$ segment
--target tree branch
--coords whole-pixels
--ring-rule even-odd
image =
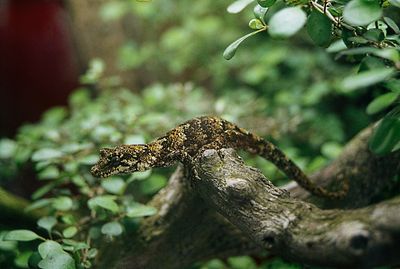
[[[290,260],[309,264],[340,267],[368,267],[400,263],[398,252],[400,245],[400,197],[388,201],[383,203],[357,210],[321,210],[312,204],[289,197],[289,193],[276,187],[263,176],[260,171],[244,165],[233,150],[229,149],[217,150],[206,150],[195,164],[200,178],[194,182],[204,200],[259,245],[268,250]]]
[[[157,268],[174,269],[183,268],[196,262],[213,258],[222,258],[234,255],[260,254],[265,243],[257,246],[255,239],[231,223],[213,209],[216,205],[210,207],[200,198],[195,190],[201,186],[192,189],[182,169],[178,168],[165,188],[154,197],[150,204],[160,210],[157,214],[143,220],[138,231],[128,235],[122,240],[105,244],[98,263],[100,268],[121,268],[150,269]],[[342,250],[338,252],[341,258],[337,257],[335,263],[339,265],[339,260],[348,257],[340,264],[345,265],[350,258],[357,256],[354,263],[370,262],[364,259],[370,249],[375,248],[375,252],[369,256],[370,260],[377,258],[372,263],[377,264],[387,257],[392,256],[393,244],[374,245],[377,236],[383,240],[383,236],[394,235],[386,240],[394,240],[399,235],[395,231],[399,226],[397,208],[398,200],[389,201],[381,205],[356,211],[322,211],[312,205],[288,198],[286,192],[266,183],[261,183],[269,185],[268,189],[264,185],[259,189],[274,199],[287,199],[288,208],[282,206],[269,214],[270,218],[266,219],[267,214],[263,210],[257,211],[260,207],[255,207],[254,222],[258,215],[264,220],[264,224],[275,224],[278,236],[271,249],[276,253],[294,260],[319,264],[310,253],[315,251],[322,262],[329,253],[321,253],[326,249],[335,249],[329,242],[318,242],[323,239],[339,242]],[[396,153],[383,157],[377,157],[368,151],[367,142],[371,133],[370,127],[355,138],[347,145],[339,159],[313,176],[318,184],[325,186],[335,181],[338,174],[342,172],[350,179],[351,187],[349,197],[341,201],[317,200],[299,187],[289,187],[292,197],[303,197],[320,205],[329,206],[329,203],[336,203],[335,206],[346,208],[369,204],[375,200],[378,193],[394,186],[393,176],[400,171],[400,154]],[[360,250],[359,258],[348,246],[348,253],[344,250],[352,235],[355,244],[366,245],[368,250]],[[284,235],[280,223],[289,219],[293,216],[297,222],[289,221],[292,238],[285,234],[287,241],[279,241]],[[252,173],[260,173],[239,163],[231,162],[231,173],[241,169],[246,169]],[[224,209],[239,213],[241,209],[233,204]],[[299,221],[299,212],[303,212],[307,220]],[[324,229],[330,228],[329,237],[324,237]],[[384,229],[390,222],[386,234],[377,232]],[[239,194],[239,201],[232,199],[232,203],[241,203]],[[331,223],[330,227],[325,227],[325,223]],[[208,171],[215,176],[215,170]],[[261,174],[259,180],[265,182]],[[229,164],[217,162],[222,166]],[[302,250],[309,254],[303,256]],[[218,182],[223,182],[224,175]],[[354,225],[350,220],[356,220]],[[334,237],[340,233],[341,237]],[[359,185],[362,190],[357,190]],[[205,200],[210,200],[206,195]],[[287,243],[289,247],[283,247]],[[290,213],[292,209],[295,213]]]

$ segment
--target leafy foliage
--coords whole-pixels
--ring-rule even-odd
[[[369,87],[379,83],[386,82],[390,85],[396,84],[396,92],[384,93],[373,100],[367,108],[367,113],[374,114],[393,105],[398,98],[400,59],[400,32],[397,23],[391,18],[383,15],[385,9],[395,9],[399,7],[396,1],[388,2],[359,0],[326,2],[313,1],[284,1],[284,3],[272,1],[257,0],[257,4],[254,8],[254,17],[259,23],[257,30],[240,38],[227,47],[224,53],[224,57],[229,60],[234,56],[239,44],[249,37],[260,32],[267,31],[272,38],[287,38],[293,36],[305,25],[309,36],[317,46],[328,47],[327,51],[338,52],[338,57],[347,56],[350,61],[361,63],[357,74],[353,74],[344,78],[338,85],[338,90],[347,93],[355,90]],[[385,154],[397,150],[400,146],[400,137],[398,126],[400,105],[398,103],[390,113],[386,115],[377,128],[370,142],[371,150],[378,154]]]
[[[5,234],[2,240],[9,241],[32,241],[38,239],[44,241],[37,245],[37,250],[29,255],[38,268],[89,268],[96,256],[99,243],[133,231],[138,224],[138,218],[157,214],[157,209],[141,203],[165,185],[167,174],[161,171],[148,171],[124,177],[112,177],[101,181],[92,177],[88,169],[97,161],[99,148],[125,143],[143,143],[159,135],[183,121],[200,114],[220,114],[235,121],[239,120],[245,115],[244,111],[235,109],[243,98],[247,98],[246,113],[260,115],[265,107],[264,102],[258,102],[255,96],[245,93],[239,98],[220,97],[216,103],[211,97],[203,94],[203,90],[190,84],[176,84],[165,87],[158,83],[146,89],[139,95],[118,86],[111,86],[100,94],[96,99],[92,100],[88,89],[82,88],[76,91],[70,98],[69,109],[60,107],[54,108],[45,113],[40,124],[28,125],[21,128],[15,140],[5,139],[0,141],[1,165],[12,163],[16,167],[32,163],[39,179],[44,184],[31,195],[34,201],[26,210],[43,209],[48,214],[37,221],[38,233],[28,230],[14,230]],[[90,82],[106,85],[107,78],[101,78],[101,74],[97,74],[95,80],[92,75],[99,65],[100,61],[95,59],[92,63],[92,68],[83,76],[82,81],[88,83],[88,74],[93,77]],[[42,232],[48,235],[41,237]]]

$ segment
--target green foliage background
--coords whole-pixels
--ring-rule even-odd
[[[34,170],[40,186],[30,196],[33,202],[26,210],[44,210],[47,216],[38,220],[34,235],[28,233],[29,242],[14,242],[27,240],[26,231],[0,234],[0,267],[28,267],[53,268],[58,261],[61,268],[89,268],[95,263],[101,243],[133,231],[137,228],[140,218],[155,213],[155,209],[144,205],[165,184],[172,169],[162,169],[99,181],[91,176],[88,169],[97,161],[99,148],[126,143],[141,143],[148,142],[180,123],[195,116],[207,114],[219,115],[275,142],[307,172],[315,171],[339,155],[344,144],[361,129],[385,116],[380,132],[376,132],[372,148],[382,154],[398,149],[400,137],[398,96],[399,92],[399,34],[393,24],[382,18],[369,28],[365,25],[356,25],[357,31],[336,33],[333,28],[327,33],[326,28],[331,26],[324,16],[312,13],[306,2],[288,1],[257,1],[240,0],[234,3],[251,4],[237,15],[225,12],[229,2],[207,0],[197,1],[171,0],[143,2],[131,1],[108,1],[100,10],[99,19],[107,21],[124,19],[131,37],[120,49],[116,62],[122,71],[130,71],[136,82],[133,89],[127,89],[114,77],[103,77],[104,63],[99,59],[94,59],[81,79],[83,86],[70,97],[69,106],[54,108],[45,113],[40,123],[22,126],[15,139],[0,139],[0,182],[4,188],[15,185],[15,179],[26,169]],[[258,265],[251,257],[234,257],[225,261],[215,260],[192,268],[301,268],[275,258]],[[274,39],[270,35],[289,37],[288,33],[273,28],[273,16],[280,10],[295,6],[302,7],[304,11],[295,10],[301,20],[307,11],[307,25],[298,32],[290,28],[290,40]],[[287,180],[271,165],[262,159],[248,156],[247,162],[258,167],[278,185]],[[236,52],[238,43],[228,46],[235,39],[253,30],[260,32],[244,40],[243,48]],[[374,13],[385,4],[385,14],[392,14],[398,3],[394,1],[377,6],[371,1]],[[335,1],[330,12],[339,17],[349,2]],[[222,56],[226,47],[229,53],[236,54],[228,63]],[[259,5],[271,7],[269,13]],[[16,227],[1,227],[5,232]],[[316,24],[324,26],[316,30]],[[317,31],[322,31],[321,35],[313,34]],[[48,251],[50,245],[55,251]]]

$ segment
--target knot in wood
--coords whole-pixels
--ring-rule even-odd
[[[363,223],[355,221],[341,225],[341,230],[344,241],[344,245],[342,247],[349,250],[353,255],[360,256],[365,254],[368,248],[369,243],[371,235],[369,231],[368,231]]]
[[[236,198],[248,198],[252,197],[254,193],[253,190],[250,185],[249,182],[244,179],[238,178],[230,178],[226,180],[226,189],[229,195]]]

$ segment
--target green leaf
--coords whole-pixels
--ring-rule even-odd
[[[78,229],[74,226],[70,226],[63,230],[63,232],[62,232],[64,237],[66,238],[70,238],[74,236],[78,231]]]
[[[256,5],[253,10],[253,13],[256,19],[258,19],[264,23],[265,25],[265,17],[267,13],[268,9],[268,8],[261,7],[260,5]]]
[[[38,209],[42,208],[50,204],[51,202],[51,200],[49,199],[41,199],[34,202],[25,208],[25,212],[27,212]]]
[[[0,140],[0,158],[4,159],[11,158],[15,153],[17,149],[17,143],[14,141],[13,140],[4,138]]]
[[[385,116],[379,124],[375,129],[369,143],[370,150],[379,155],[383,155],[391,152],[400,141],[400,120],[398,117],[390,116]]]
[[[102,196],[98,196],[93,198],[88,201],[88,204],[89,208],[93,209],[96,207],[100,207],[108,210],[114,213],[116,213],[119,211],[119,207],[117,203],[114,200],[117,198],[114,196],[108,195],[104,195]]]
[[[342,39],[340,39],[332,43],[331,44],[326,50],[329,53],[333,53],[345,50],[347,47],[345,43],[344,43]]]
[[[78,160],[79,163],[85,165],[93,165],[97,163],[99,159],[99,156],[96,154],[91,154],[93,155],[88,155],[83,157]]]
[[[73,203],[72,199],[66,196],[59,196],[61,197],[54,198],[52,202],[52,206],[57,210],[63,211],[67,211],[71,209],[73,205]]]
[[[69,102],[71,106],[78,107],[83,107],[91,101],[90,92],[88,89],[84,88],[78,88],[78,90],[74,91],[69,97]]]
[[[379,19],[382,15],[382,10],[380,6],[378,1],[352,0],[344,7],[343,13],[343,17],[346,22],[352,25],[359,26],[364,26]]]
[[[268,31],[271,36],[277,38],[285,38],[289,37],[293,35],[297,32],[303,27],[305,23],[307,18],[305,12],[301,8],[297,7],[288,7],[290,8],[285,8],[279,11],[272,16],[269,22],[269,27]]]
[[[75,215],[69,214],[63,214],[61,217],[61,221],[66,224],[69,225],[76,224],[77,222],[75,217],[73,216]]]
[[[28,260],[28,262],[29,268],[34,269],[39,268],[38,265],[39,263],[42,259],[40,255],[40,254],[36,251],[32,253]]]
[[[249,27],[254,30],[256,30],[260,29],[264,27],[263,23],[258,19],[253,19],[249,21]]]
[[[2,240],[7,241],[30,241],[38,239],[42,239],[42,237],[41,237],[35,233],[29,230],[13,230],[8,232],[7,233]]]
[[[75,251],[83,249],[88,249],[89,247],[89,245],[88,244],[84,242],[80,242],[70,239],[64,239],[62,240],[65,245],[72,246],[74,251]]]
[[[103,73],[105,68],[105,65],[103,60],[99,58],[95,58],[91,60],[89,64],[89,68],[85,74],[80,77],[80,82],[84,84],[93,84],[97,82],[99,80]],[[116,2],[111,2],[114,3]]]
[[[102,181],[101,182],[101,186],[108,192],[114,194],[121,194],[124,192],[126,185],[125,181],[123,179],[119,178],[110,178]]]
[[[230,257],[227,259],[227,263],[229,264],[231,268],[236,269],[242,269],[257,268],[257,266],[253,259],[251,257],[247,256],[237,256],[235,257]]]
[[[260,5],[262,7],[270,7],[275,4],[276,0],[257,0],[259,6]]]
[[[381,49],[370,47],[357,47],[359,48],[354,48],[343,51],[342,51],[338,54],[336,58],[338,58],[344,55],[355,55],[370,54],[386,59],[396,62],[400,59],[399,53],[396,49],[392,48],[387,48]]]
[[[53,189],[58,183],[56,182],[50,182],[50,183],[43,186],[36,190],[32,195],[32,199],[37,199],[41,197]]]
[[[323,14],[318,11],[314,10],[313,10],[307,20],[307,31],[309,35],[316,45],[320,46],[325,47],[329,46],[330,43],[332,38],[332,24],[330,20]]]
[[[88,252],[88,258],[91,259],[96,257],[98,253],[98,250],[95,248],[91,248]]]
[[[32,158],[33,161],[40,161],[49,160],[61,157],[63,156],[63,153],[61,151],[50,148],[45,148],[38,150],[33,153]]]
[[[394,6],[400,8],[400,0],[389,0],[389,3]]]
[[[101,234],[101,229],[98,227],[91,227],[89,230],[89,237],[92,239],[96,239],[100,238]]]
[[[16,241],[6,241],[5,242],[4,237],[7,233],[7,231],[1,231],[0,234],[0,251],[16,251],[18,247],[18,245]]]
[[[46,258],[39,262],[39,268],[46,269],[75,269],[75,262],[73,258],[66,252],[57,252],[55,253],[51,253],[46,256]]]
[[[38,173],[38,178],[43,180],[44,179],[54,179],[59,177],[60,173],[58,167],[54,165],[50,165],[43,170]]]
[[[126,215],[129,217],[140,217],[149,216],[153,215],[157,213],[157,209],[153,207],[148,206],[139,204],[136,204],[128,206]]]
[[[363,58],[360,64],[359,70],[358,71],[359,73],[370,70],[382,68],[385,68],[386,66],[383,59],[377,57],[371,56],[367,56]]]
[[[28,268],[28,261],[33,252],[31,251],[25,251],[23,252],[18,254],[18,255],[14,261],[15,265],[19,268]]]
[[[229,45],[225,50],[223,54],[223,57],[227,60],[229,60],[235,55],[236,51],[241,43],[246,39],[249,37],[254,35],[258,33],[261,30],[253,32],[252,32],[238,39]]]
[[[382,30],[381,29],[377,29],[373,28],[374,29],[370,29],[362,35],[362,36],[371,41],[377,42],[381,42],[385,37],[385,36]]]
[[[324,156],[330,159],[335,159],[339,156],[342,151],[342,147],[339,143],[335,142],[327,142],[322,145],[321,152]]]
[[[55,217],[51,216],[46,216],[48,217],[43,217],[38,220],[37,222],[38,226],[48,231],[49,232],[51,231],[53,227],[57,224],[57,219]]]
[[[136,180],[142,180],[147,178],[152,174],[152,170],[150,169],[142,172],[136,172],[134,173],[128,178],[127,183],[128,184],[133,181]]]
[[[53,107],[48,110],[43,114],[42,119],[43,123],[47,125],[54,126],[61,123],[66,117],[68,114],[67,109],[64,107]]]
[[[231,4],[227,7],[227,12],[233,14],[239,13],[240,12],[245,8],[251,3],[254,1],[252,0],[237,0]]]
[[[391,68],[382,68],[380,69],[376,69],[349,76],[343,79],[340,86],[342,90],[346,92],[361,88],[367,87],[387,79],[394,74],[394,70]]]
[[[399,95],[398,93],[397,93],[392,92],[388,93],[381,95],[373,100],[367,107],[367,110],[366,110],[368,114],[374,114],[381,111],[389,106],[395,102]]]
[[[165,177],[161,175],[157,174],[153,174],[151,177],[146,180],[142,181],[141,182],[140,187],[141,191],[145,194],[149,194],[150,195],[155,193],[165,186],[167,181]]]
[[[111,236],[117,236],[123,233],[123,229],[122,225],[118,222],[114,221],[115,222],[110,222],[103,225],[101,229],[101,232],[104,234]]]
[[[400,34],[400,30],[396,23],[392,19],[388,17],[385,17],[383,18],[385,22],[396,34]]]
[[[46,240],[45,242],[41,243],[38,247],[38,251],[40,255],[43,259],[47,257],[50,254],[54,253],[58,253],[63,252],[62,246],[58,243],[52,240]]]
[[[399,93],[400,95],[400,80],[398,80],[392,79],[394,80],[390,80],[386,82],[385,83],[385,87],[392,91],[392,92]]]

